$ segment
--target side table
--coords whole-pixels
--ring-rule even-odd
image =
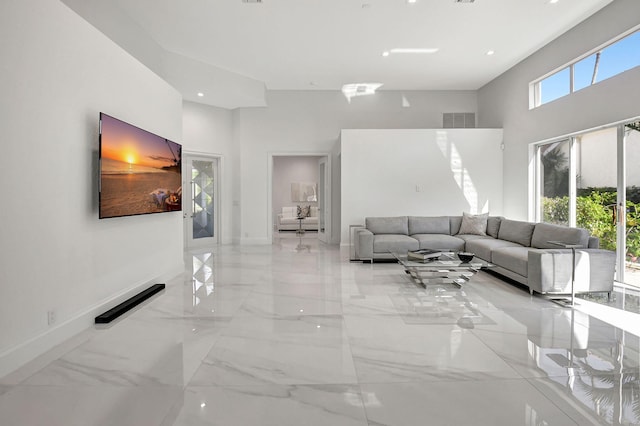
[[[560,299],[550,299],[554,302],[562,306],[567,307],[572,307],[578,305],[575,301],[575,249],[584,247],[581,245],[573,244],[569,244],[559,241],[548,241],[549,244],[553,244],[563,248],[570,248],[572,252],[572,264],[571,287],[571,296],[570,301],[564,298]]]
[[[304,217],[297,217],[297,219],[299,222],[299,227],[297,231],[296,230],[296,235],[303,235],[305,234],[305,230],[302,227],[302,222],[304,219]]]

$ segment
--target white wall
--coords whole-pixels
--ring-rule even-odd
[[[419,216],[462,215],[463,211],[474,213],[489,212],[493,215],[501,215],[503,210],[502,199],[502,131],[497,129],[414,129],[410,130],[343,130],[341,137],[341,178],[342,182],[341,205],[342,243],[348,242],[349,224],[363,224],[366,216],[395,216],[414,215]]]
[[[185,100],[232,109],[241,106],[265,106],[265,87],[263,82],[166,50],[159,44],[115,2],[100,0],[60,0],[63,2],[119,45],[176,88],[183,94]],[[206,97],[198,97],[197,92],[204,92]]]
[[[579,177],[578,188],[597,187],[617,187],[617,127],[588,133],[580,136],[579,149],[577,153],[576,172]],[[626,146],[626,155],[627,165],[626,172],[627,186],[640,186],[640,167],[637,167],[640,159],[640,132],[634,131],[627,131]]]
[[[528,189],[529,144],[551,138],[634,117],[640,116],[640,66],[634,69],[532,110],[528,109],[529,82],[563,65],[640,23],[640,3],[636,0],[616,0],[609,5],[523,61],[479,90],[478,95],[478,122],[481,127],[502,127],[504,131],[505,215],[515,219],[528,219]]]
[[[97,209],[98,167],[98,113],[102,111],[172,140],[181,141],[181,97],[175,90],[58,1],[44,0],[5,0],[0,3],[0,123],[3,152],[0,158],[0,177],[4,207],[0,211],[2,253],[0,264],[0,376],[92,324],[94,316],[148,284],[182,271],[182,216],[179,212],[163,214],[99,220]],[[54,310],[58,321],[50,327],[47,323],[47,310]]]
[[[183,102],[183,142],[185,146],[186,153],[210,155],[219,158],[219,177],[221,185],[219,197],[220,218],[219,233],[221,243],[226,244],[233,242],[233,230],[239,227],[239,214],[233,204],[239,204],[239,195],[234,193],[233,184],[237,166],[234,157],[232,112],[226,109],[189,102]]]
[[[341,130],[353,128],[437,128],[442,126],[442,112],[476,112],[476,94],[472,91],[423,91],[411,92],[381,91],[374,96],[355,98],[349,104],[339,91],[271,91],[267,93],[268,108],[241,108],[233,111],[234,138],[239,149],[240,171],[233,177],[238,179],[241,192],[241,223],[240,236],[243,243],[271,243],[272,213],[269,209],[269,195],[268,169],[271,155],[283,154],[310,155],[331,154],[333,177],[337,175],[337,154],[334,150]],[[332,206],[334,223],[338,218],[339,206],[334,202]],[[334,195],[338,191],[339,182],[334,178],[332,188]],[[402,95],[409,101],[410,107],[402,107]],[[338,242],[337,228],[333,230],[334,242]]]
[[[273,224],[277,223],[277,214],[281,213],[283,206],[289,206],[306,205],[317,206],[317,202],[305,202],[293,201],[291,198],[291,184],[297,182],[318,183],[318,162],[320,157],[298,156],[276,156],[274,159],[272,179],[272,196]]]

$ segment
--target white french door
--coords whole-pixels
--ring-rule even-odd
[[[217,244],[219,242],[218,219],[219,215],[218,202],[218,158],[198,155],[185,154],[185,170],[183,182],[183,213],[184,217],[186,248],[194,248]]]

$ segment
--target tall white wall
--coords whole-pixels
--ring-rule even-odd
[[[188,154],[201,154],[219,157],[219,177],[221,185],[219,197],[220,219],[220,225],[219,234],[221,243],[226,244],[233,242],[233,230],[239,227],[239,214],[233,206],[239,204],[239,195],[234,192],[233,184],[237,167],[235,157],[235,149],[233,145],[233,114],[231,110],[190,102],[183,102],[183,140]]]
[[[640,115],[640,66],[619,75],[529,111],[529,83],[543,75],[563,65],[640,23],[640,2],[633,0],[616,0],[488,84],[478,91],[478,122],[481,127],[504,128],[505,215],[515,219],[528,219],[528,191],[529,144],[551,138],[588,129]]]
[[[412,129],[408,130],[343,130],[341,137],[341,205],[342,243],[348,242],[350,224],[363,224],[365,217],[378,216],[399,216],[412,215],[419,216],[462,215],[462,211],[474,213],[489,212],[493,215],[501,215],[503,210],[502,199],[503,176],[502,171],[502,131],[498,129]]]
[[[241,108],[233,111],[234,138],[239,150],[240,171],[238,175],[241,196],[240,207],[241,220],[240,239],[246,243],[269,243],[272,224],[272,213],[269,209],[269,162],[272,155],[285,154],[308,155],[331,154],[333,178],[338,176],[338,159],[335,149],[341,129],[366,128],[374,129],[383,128],[395,129],[430,128],[442,127],[442,112],[476,112],[476,93],[472,91],[420,91],[412,92],[380,91],[374,96],[353,98],[349,104],[340,91],[271,91],[267,93],[268,108]],[[339,204],[333,201],[332,207],[334,223],[339,219]],[[339,190],[339,182],[334,178],[332,187],[334,197]],[[333,229],[333,242],[339,241],[339,229]],[[403,106],[403,95],[410,106]],[[390,173],[402,173],[402,170],[389,170]]]
[[[0,3],[0,127],[2,131],[2,154],[0,158],[0,176],[4,206],[0,211],[1,256],[0,265],[0,376],[92,324],[95,315],[148,284],[174,275],[182,270],[182,216],[179,212],[102,220],[98,220],[98,113],[102,111],[172,140],[181,141],[181,97],[176,91],[60,2],[48,0],[5,0]],[[47,325],[48,310],[56,311],[56,324]]]

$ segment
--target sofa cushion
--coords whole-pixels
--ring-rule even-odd
[[[490,238],[480,238],[467,241],[465,247],[465,251],[474,253],[477,256],[487,261],[492,261],[492,251],[498,248],[505,247],[522,247],[521,245],[509,241]]]
[[[418,240],[420,249],[426,248],[452,250],[459,251],[464,249],[465,241],[460,238],[446,234],[415,234],[410,237]]]
[[[472,240],[481,239],[494,239],[493,237],[487,236],[483,236],[472,234],[459,234],[454,237],[461,239],[465,241],[465,243]]]
[[[463,212],[462,221],[458,234],[473,234],[482,236],[486,235],[488,213],[481,214],[475,215],[469,213]]]
[[[534,223],[505,219],[501,221],[498,236],[499,239],[513,242],[525,246],[531,246],[531,239],[535,225]]]
[[[297,207],[294,207],[289,206],[285,207],[282,207],[282,216],[288,218],[295,218],[296,216]]]
[[[397,234],[408,235],[408,220],[407,216],[402,216],[398,217],[369,217],[365,218],[365,222],[366,228],[374,234]]]
[[[408,225],[409,235],[418,234],[444,234],[449,235],[450,229],[449,218],[445,216],[437,217],[424,217],[408,216]]]
[[[487,229],[486,231],[487,235],[492,236],[490,237],[498,238],[499,229],[501,221],[504,217],[496,216],[489,216],[487,222]]]
[[[577,244],[582,246],[582,248],[587,248],[589,241],[589,233],[586,229],[580,228],[574,228],[560,225],[543,223],[539,223],[535,225],[531,241],[531,246],[538,248],[559,248],[559,246],[554,244],[549,243],[549,241],[559,241],[568,244]]]
[[[373,241],[373,253],[383,253],[392,252],[405,253],[409,250],[417,250],[419,247],[419,242],[414,238],[405,235],[389,234],[375,234]]]
[[[462,220],[462,216],[451,216],[449,217],[450,227],[450,235],[455,235],[459,234],[459,230],[461,226]]]
[[[531,248],[527,247],[505,247],[501,248],[497,248],[492,251],[492,255],[491,262],[501,267],[509,270],[525,277],[528,275],[528,254]]]

